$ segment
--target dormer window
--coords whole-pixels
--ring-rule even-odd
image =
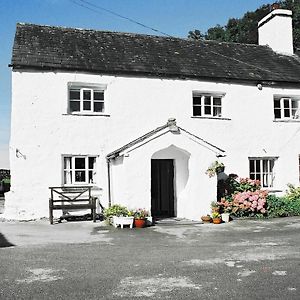
[[[93,84],[89,84],[69,83],[68,96],[69,96],[68,103],[68,112],[72,114],[73,113],[88,113],[86,114],[93,113],[100,114],[105,112],[105,87],[100,85]]]
[[[196,117],[209,117],[218,118],[222,117],[222,99],[224,95],[223,94],[205,93],[198,92],[194,92],[193,95],[193,116]]]
[[[299,119],[300,121],[300,96],[285,96],[275,95],[274,98],[274,118],[277,119],[288,119],[286,120],[293,119]]]

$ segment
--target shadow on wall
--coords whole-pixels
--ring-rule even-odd
[[[0,248],[10,247],[15,246],[15,245],[11,243],[6,239],[4,235],[0,233]]]

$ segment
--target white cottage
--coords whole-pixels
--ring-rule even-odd
[[[226,172],[261,180],[263,187],[275,192],[285,191],[287,183],[299,184],[300,125],[299,120],[300,82],[300,58],[293,51],[291,11],[278,9],[273,11],[259,23],[259,45],[199,41],[157,36],[23,24],[17,24],[12,60],[12,103],[10,157],[12,185],[10,192],[6,194],[5,218],[24,219],[48,216],[49,186],[90,185],[105,207],[117,202],[132,208],[144,207],[152,211],[153,216],[175,216],[196,219],[210,211],[210,202],[216,199],[216,177],[210,178],[204,173],[209,165],[218,158],[226,165]]]

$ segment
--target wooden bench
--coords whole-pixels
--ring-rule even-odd
[[[75,186],[73,187],[49,187],[51,192],[51,196],[49,200],[49,218],[50,224],[53,224],[53,210],[62,210],[63,214],[67,211],[74,210],[78,210],[91,209],[91,213],[93,221],[96,222],[96,198],[91,196],[91,186]]]

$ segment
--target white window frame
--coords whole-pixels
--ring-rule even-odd
[[[63,155],[62,158],[62,183],[64,186],[83,185],[95,185],[96,183],[96,178],[97,160],[97,156],[95,155]],[[85,160],[85,168],[83,169],[76,169],[75,166],[75,159],[77,158],[84,158]],[[80,171],[85,172],[85,181],[76,181],[75,171],[76,172],[77,172]],[[94,160],[93,169],[89,168],[89,158],[94,158]],[[69,158],[71,162],[71,163],[70,167],[66,167],[65,160]],[[89,172],[92,172],[92,182],[89,182]],[[68,181],[66,177],[66,176],[70,176]],[[66,174],[69,173],[69,175]],[[71,182],[66,182],[69,181]]]
[[[274,119],[277,120],[299,120],[300,122],[300,96],[290,96],[274,95],[273,103],[274,113]],[[275,101],[279,101],[280,105],[280,107],[275,107]],[[280,111],[280,117],[276,117],[275,112],[276,111]],[[287,118],[285,115],[285,111],[289,111],[289,115]],[[284,105],[287,101],[289,107],[284,107]],[[293,109],[293,103],[298,103],[295,106]]]
[[[86,114],[101,115],[106,114],[106,85],[101,84],[83,83],[76,82],[74,83],[68,83],[68,113],[71,114]],[[84,102],[90,100],[85,100],[84,97],[84,92],[86,91],[90,91],[91,98],[90,101],[90,109],[84,109]],[[71,107],[70,105],[71,101],[76,101],[80,102],[79,111],[71,111]],[[70,91],[73,90],[79,90],[80,94],[80,99],[71,99],[70,96]],[[103,109],[100,113],[100,111],[94,111],[95,109],[94,104],[96,103],[103,103]],[[95,92],[99,92],[103,93],[103,100],[94,99],[94,94]]]
[[[261,183],[262,188],[274,188],[275,172],[275,161],[279,158],[275,157],[249,157],[249,178],[252,179],[259,180]],[[254,170],[251,170],[251,161],[253,161]]]
[[[222,118],[223,103],[224,93],[212,93],[208,92],[194,91],[192,95],[192,116],[195,117],[200,117],[218,118]],[[195,114],[194,112],[194,108],[196,107],[200,107],[200,114]],[[194,102],[194,98],[197,98],[201,98],[200,102],[202,103],[200,104],[195,104]],[[220,99],[220,104],[214,104],[214,99]],[[211,100],[209,104],[206,104],[205,101],[207,99]],[[215,109],[220,111],[219,113],[215,113]],[[209,114],[206,110],[206,108],[211,111],[210,112]]]

